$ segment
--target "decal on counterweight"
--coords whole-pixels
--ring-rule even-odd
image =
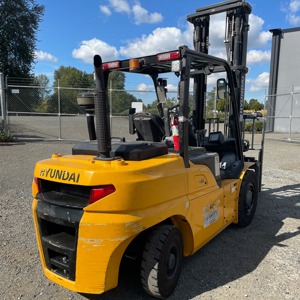
[[[39,175],[40,177],[44,177],[52,179],[56,179],[71,182],[78,183],[78,182],[80,178],[80,173],[65,171],[67,170],[61,170],[49,168],[45,169],[44,168],[40,170],[40,174]]]

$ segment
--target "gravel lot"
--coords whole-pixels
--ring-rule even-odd
[[[194,255],[185,259],[179,284],[174,294],[169,299],[294,299],[300,299],[299,285],[300,275],[300,144],[283,142],[266,139],[263,190],[260,194],[257,213],[253,222],[249,227],[241,229],[230,227]],[[101,300],[112,299],[153,299],[145,295],[140,285],[137,272],[125,265],[121,268],[119,287],[100,296],[89,296],[73,293],[50,282],[44,277],[39,259],[34,232],[31,209],[31,182],[35,163],[39,160],[47,158],[53,153],[69,154],[73,144],[66,142],[27,142],[0,144],[0,279],[0,299],[97,299]]]

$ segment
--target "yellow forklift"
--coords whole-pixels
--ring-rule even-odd
[[[94,110],[96,117],[96,130],[93,123],[89,129],[97,139],[75,144],[71,155],[63,156],[57,154],[36,164],[32,189],[34,198],[32,207],[37,241],[44,273],[48,279],[66,288],[80,293],[99,294],[114,288],[118,285],[118,277],[121,260],[126,255],[139,259],[141,282],[146,292],[154,297],[165,298],[172,294],[178,282],[184,257],[193,254],[224,229],[232,223],[242,226],[249,226],[254,216],[261,184],[262,148],[259,152],[258,158],[245,156],[243,151],[247,150],[247,143],[242,139],[243,109],[248,22],[251,6],[243,1],[230,1],[199,9],[187,19],[195,25],[194,51],[183,45],[175,50],[137,58],[103,63],[99,54],[93,58],[96,77],[96,90],[92,97],[81,95],[77,101],[88,110]],[[116,71],[140,73],[142,80],[145,75],[152,77],[158,100],[158,115],[136,112],[131,109],[129,115],[129,131],[137,137],[136,141],[111,141],[107,87],[110,72]],[[224,124],[219,124],[222,130],[213,131],[206,129],[205,114],[205,97],[207,77],[217,73],[223,77],[217,80],[217,96],[226,102],[227,111]],[[227,23],[227,33],[226,40],[228,61],[208,54],[209,15],[226,11]],[[174,73],[178,79],[178,106],[171,108],[164,107],[167,83],[165,77],[167,73]],[[188,106],[193,95],[193,108]]]

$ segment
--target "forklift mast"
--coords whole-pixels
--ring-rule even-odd
[[[227,61],[232,69],[234,75],[235,85],[234,91],[236,101],[238,101],[239,119],[241,123],[243,120],[244,97],[245,91],[245,77],[248,70],[246,66],[247,46],[249,26],[248,20],[252,9],[251,5],[243,0],[233,0],[197,9],[195,13],[187,16],[187,20],[194,25],[194,47],[196,51],[208,54],[209,52],[209,38],[210,16],[221,13],[226,13],[225,40],[224,39],[227,57]],[[200,113],[205,111],[206,95],[207,87],[205,74],[199,74],[194,76],[194,97],[193,124],[196,130],[204,129],[205,125],[205,115]]]

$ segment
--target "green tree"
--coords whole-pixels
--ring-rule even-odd
[[[224,99],[220,99],[218,100],[217,101],[216,106],[216,110],[219,112],[224,112],[225,110],[225,101]]]
[[[1,0],[0,3],[0,70],[5,76],[18,77],[28,77],[35,59],[36,35],[38,30],[39,22],[41,21],[44,11],[44,6],[36,4],[34,0]]]
[[[214,87],[211,91],[207,93],[206,104],[206,118],[212,117],[213,115],[214,106],[215,98],[216,88]]]
[[[249,105],[246,99],[244,102],[244,110],[249,110]]]
[[[112,71],[109,76],[109,79],[108,88],[111,88],[117,90],[124,90],[125,88],[125,82],[126,76],[124,72],[116,71]]]
[[[137,98],[135,96],[124,91],[114,91],[112,94],[112,113],[115,114],[128,114],[129,110],[131,107],[131,103],[133,102],[137,102]]]
[[[54,73],[54,87],[58,87],[79,88],[89,88],[95,85],[94,84],[93,74],[89,74],[83,71],[79,70],[74,67],[70,67],[60,66]]]
[[[108,89],[112,88],[112,92],[108,95],[112,97],[111,101],[112,105],[112,113],[115,114],[128,114],[132,102],[138,102],[139,100],[133,95],[125,91],[125,84],[126,76],[124,72],[116,71],[114,71],[110,73],[108,81]]]
[[[38,88],[36,88],[37,94],[37,96],[39,100],[36,104],[34,111],[39,112],[48,112],[49,106],[49,101],[51,93],[51,89],[49,87],[50,81],[48,77],[44,74],[40,74],[40,75],[35,76],[34,80],[35,84]]]
[[[49,96],[51,92],[49,85],[50,81],[46,74],[41,74],[36,76],[35,77],[34,79],[35,85],[39,87],[39,96],[41,100],[46,100]]]
[[[250,110],[254,110],[256,111],[260,110],[264,108],[264,105],[261,103],[256,99],[251,99],[249,102],[249,108]]]
[[[53,84],[55,91],[53,95],[49,101],[49,112],[56,112],[60,111],[62,113],[83,113],[83,111],[77,104],[77,97],[78,93],[82,92],[82,88],[89,90],[94,89],[94,83],[93,74],[89,74],[83,71],[77,69],[73,67],[68,67],[60,66],[54,73],[54,84]]]

